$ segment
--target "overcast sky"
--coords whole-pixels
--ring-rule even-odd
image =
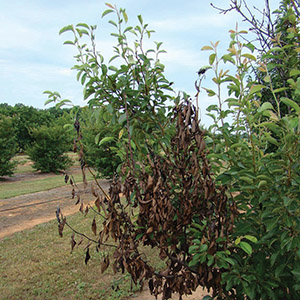
[[[75,104],[84,105],[82,98],[82,86],[76,80],[76,72],[70,70],[75,62],[73,58],[77,51],[71,46],[62,44],[66,39],[70,39],[71,35],[66,34],[59,36],[58,32],[63,26],[82,22],[92,25],[97,25],[96,35],[98,48],[108,60],[114,54],[110,46],[115,40],[109,35],[113,27],[107,23],[111,15],[101,18],[102,12],[106,9],[105,2],[109,2],[125,8],[129,18],[129,25],[137,25],[137,15],[142,14],[145,23],[149,24],[149,28],[156,30],[151,40],[163,43],[163,48],[168,52],[161,57],[162,62],[166,65],[166,75],[169,80],[174,82],[175,90],[183,90],[194,96],[194,82],[197,77],[196,73],[201,66],[207,65],[208,53],[201,51],[202,46],[220,40],[220,48],[226,49],[229,42],[228,30],[234,28],[238,20],[240,28],[245,27],[235,14],[220,15],[217,11],[210,6],[210,2],[220,6],[225,6],[229,4],[229,0],[190,0],[186,1],[172,0],[116,0],[112,1],[90,0],[53,0],[49,1],[43,0],[0,0],[0,103],[7,103],[11,105],[22,103],[43,109],[46,96],[42,94],[44,90],[59,91],[63,97],[72,100]],[[205,109],[213,100],[207,98],[204,92],[200,100],[202,115],[202,121],[206,124]],[[247,2],[259,5],[264,0],[250,0]],[[272,0],[272,5],[276,5],[280,0]]]

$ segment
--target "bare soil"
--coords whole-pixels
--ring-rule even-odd
[[[55,213],[58,205],[65,216],[76,213],[79,209],[79,205],[75,205],[76,200],[71,197],[71,185],[67,184],[64,186],[45,191],[28,194],[6,199],[0,199],[0,239],[16,232],[31,228],[36,225],[55,219],[56,215]],[[22,174],[16,174],[16,176],[6,179],[6,182],[16,182],[25,180],[50,177],[54,175],[38,173],[26,173]],[[81,197],[85,204],[92,203],[94,199],[90,192],[91,185],[90,182]],[[106,189],[108,189],[109,184],[107,180],[100,180],[100,184]],[[83,184],[78,184],[79,188],[84,191]],[[72,173],[81,171],[75,168],[74,168]]]
[[[76,200],[71,198],[71,186],[66,184],[65,186],[35,193],[23,195],[7,199],[0,199],[0,240],[7,236],[20,231],[34,227],[36,225],[55,219],[56,217],[55,213],[58,205],[65,216],[76,213],[79,209],[79,205],[74,205]],[[16,174],[14,177],[5,179],[8,182],[18,182],[18,181],[41,178],[45,178],[53,175],[38,173],[24,173],[22,174]],[[209,294],[201,288],[199,288],[191,295],[187,296],[183,296],[182,300],[198,300]],[[134,299],[147,300],[153,300],[156,298],[151,295],[148,289],[145,290],[135,295]],[[91,184],[89,183],[85,191],[81,196],[84,200],[85,204],[94,202],[94,197],[90,194]],[[109,184],[108,180],[100,180],[99,182],[104,189],[108,190]],[[83,188],[83,184],[77,184],[82,190]],[[177,299],[180,297],[176,295],[171,299]],[[73,172],[79,172],[75,168]],[[159,300],[162,298],[158,297]]]

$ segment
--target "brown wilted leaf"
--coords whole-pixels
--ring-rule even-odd
[[[58,224],[58,230],[60,237],[63,237],[63,232],[64,226],[66,223],[66,217],[64,217],[62,221]]]
[[[74,238],[75,236],[74,232],[71,237],[71,242],[70,240],[71,246],[71,254],[76,244],[76,242]]]
[[[109,257],[108,255],[104,257],[104,259],[101,264],[101,273],[104,273],[105,271],[109,266],[110,260],[109,262]]]
[[[83,164],[81,161],[82,175],[84,186],[85,189],[87,187],[87,183],[85,171],[85,161]]]
[[[89,249],[90,248],[87,248],[85,260],[85,262],[86,266],[90,258]]]
[[[89,207],[87,205],[85,211],[85,216],[86,216],[89,210]]]
[[[56,213],[56,217],[59,224],[61,222],[60,217],[60,215],[61,211],[59,206],[57,206]]]
[[[83,208],[84,206],[82,202],[81,205],[79,209],[80,212],[83,213]]]
[[[96,200],[95,199],[95,204],[98,210],[99,213],[101,211],[100,206],[100,200],[98,196]]]
[[[73,187],[72,192],[72,199],[74,199],[75,195],[75,189]]]
[[[80,196],[81,195],[77,194],[77,200],[75,204],[75,205],[79,204],[80,200]]]
[[[80,128],[80,124],[78,120],[77,119],[74,123],[74,127],[77,133],[78,136],[79,134]]]
[[[91,186],[91,190],[94,197],[97,197],[98,196],[95,189],[94,184]]]
[[[67,173],[64,178],[65,183],[67,183],[69,179],[69,175]]]
[[[73,148],[73,152],[76,153],[77,151],[77,143],[76,139],[74,139]]]
[[[96,234],[97,236],[97,227],[96,222],[94,217],[92,224],[92,230],[95,236]]]
[[[211,271],[209,271],[208,278],[208,280],[207,278],[208,282],[212,280],[213,279],[213,275]]]

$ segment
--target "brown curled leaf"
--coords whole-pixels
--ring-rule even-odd
[[[87,248],[85,260],[85,262],[86,266],[90,258],[89,249],[90,248]]]
[[[95,202],[96,207],[97,207],[99,213],[101,211],[100,204],[100,200],[98,196]]]
[[[92,230],[95,236],[96,234],[97,236],[97,227],[95,217],[94,218],[92,224]]]
[[[104,257],[104,259],[101,264],[101,273],[104,273],[105,271],[109,266],[110,260],[109,262],[109,257],[108,255]]]
[[[80,195],[77,195],[77,200],[75,204],[75,205],[79,204],[80,200]]]
[[[87,205],[85,211],[85,216],[88,214],[89,208]]]
[[[80,212],[83,213],[83,208],[84,206],[82,202],[81,205],[79,209]]]
[[[60,223],[58,225],[58,230],[60,237],[63,237],[63,232],[64,226],[66,222],[66,217],[64,217]]]
[[[68,183],[69,177],[69,175],[67,173],[64,178],[65,183]]]
[[[76,242],[74,238],[75,236],[74,232],[71,237],[71,242],[70,240],[71,246],[71,254],[73,250],[77,243]]]

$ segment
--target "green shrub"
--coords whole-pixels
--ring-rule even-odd
[[[97,171],[100,176],[111,178],[116,171],[121,161],[120,157],[116,153],[115,149],[117,149],[118,135],[121,128],[119,127],[116,128],[109,126],[108,121],[109,117],[104,114],[108,112],[104,105],[102,108],[95,109],[95,111],[87,108],[81,110],[80,116],[81,120],[81,130],[83,147],[86,163]],[[108,135],[112,138],[104,142],[102,139]]]
[[[30,158],[33,162],[33,166],[36,170],[40,170],[43,172],[57,172],[65,169],[71,165],[71,161],[69,157],[65,154],[69,149],[69,139],[65,129],[60,126],[55,125],[51,127],[42,126],[32,131],[31,135],[34,141],[31,147],[27,149],[26,153],[28,154]]]
[[[95,143],[95,138],[99,133],[99,129],[96,127],[87,127],[82,129],[83,136],[84,150],[86,161],[88,165],[96,169],[100,176],[108,177],[112,177],[121,161],[120,158],[110,149],[115,145],[114,141],[100,145]],[[99,135],[100,139],[106,136],[104,133]]]
[[[16,164],[10,160],[15,156],[17,148],[16,145],[16,140],[15,133],[13,125],[11,118],[2,116],[0,120],[0,172],[0,176],[11,175],[13,174],[13,171]]]

